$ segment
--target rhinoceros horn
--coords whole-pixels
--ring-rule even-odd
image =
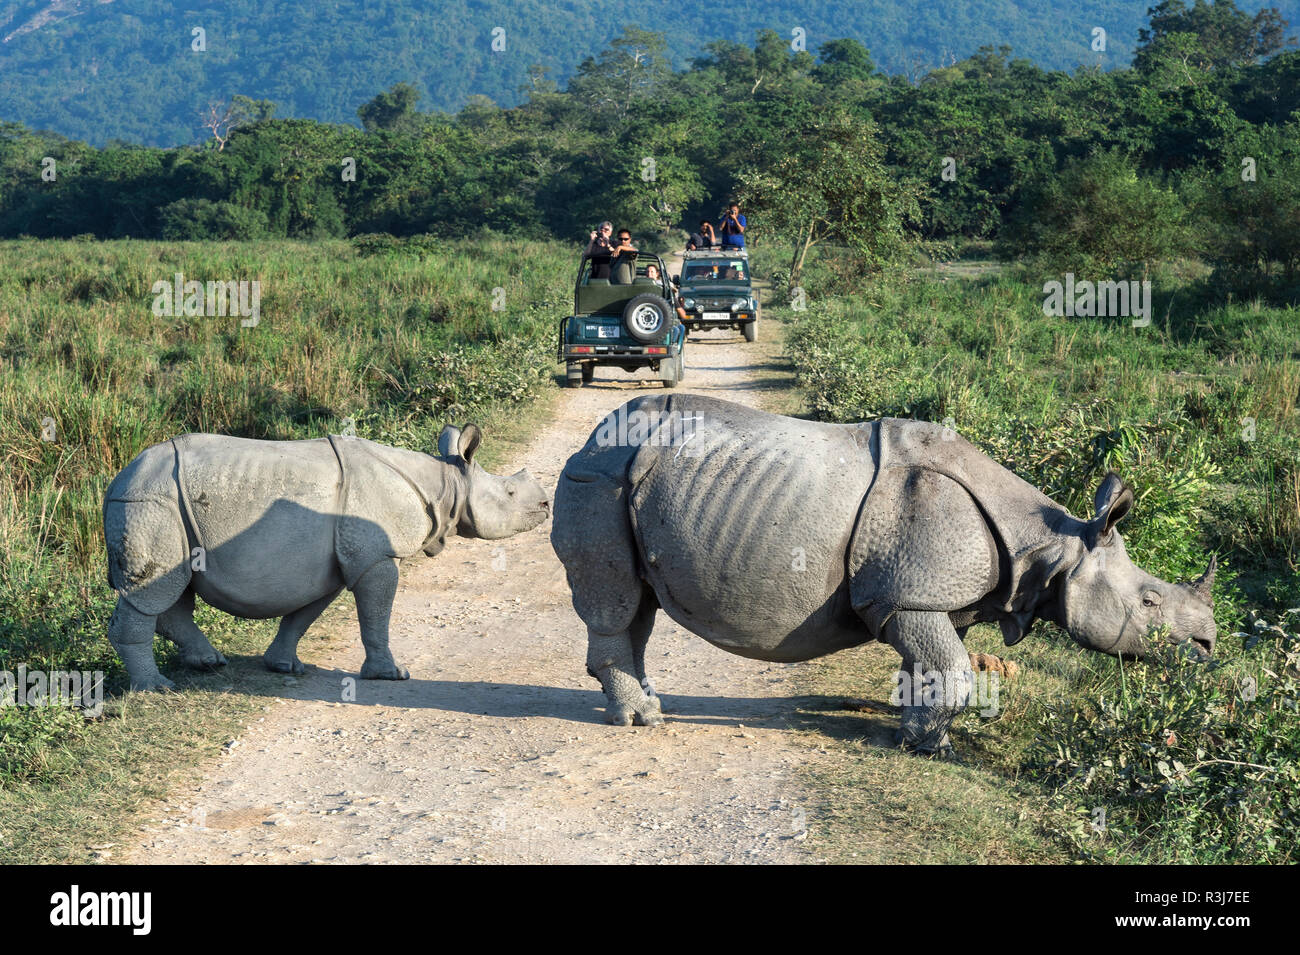
[[[1203,575],[1191,584],[1192,588],[1197,595],[1206,602],[1212,604],[1212,588],[1217,569],[1217,557],[1213,554]]]

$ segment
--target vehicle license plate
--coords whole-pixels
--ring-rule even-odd
[[[709,312],[707,311],[703,313],[703,320],[708,321],[730,321],[732,317],[729,312]]]

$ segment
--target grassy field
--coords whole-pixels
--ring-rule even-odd
[[[352,242],[283,243],[8,242],[0,248],[0,669],[103,670],[110,693],[123,688],[124,674],[104,635],[114,598],[105,580],[100,506],[107,481],[145,446],[190,430],[276,439],[306,438],[347,431],[388,443],[432,450],[443,423],[473,418],[485,426],[484,466],[500,461],[524,431],[553,371],[554,328],[569,296],[573,251],[562,245],[487,239],[463,244],[366,237]],[[98,723],[59,708],[0,708],[0,862],[84,860],[114,835],[132,808],[166,788],[274,701],[254,694],[220,694],[221,676],[181,675],[214,702],[199,713],[186,691],[173,698],[133,697],[111,705]],[[177,274],[201,281],[259,281],[260,321],[252,328],[231,316],[160,316],[153,313],[153,285]],[[260,654],[274,634],[275,621],[240,621],[200,605],[197,622],[228,655]],[[165,667],[173,648],[159,639],[156,650]]]
[[[1044,316],[1040,281],[992,263],[962,263],[869,281],[833,255],[809,263],[806,310],[767,304],[764,338],[779,330],[790,365],[761,369],[774,410],[834,420],[910,415],[949,424],[1076,513],[1088,513],[1099,478],[1114,467],[1137,487],[1137,506],[1123,530],[1134,560],[1167,580],[1199,574],[1211,552],[1222,562],[1215,594],[1221,646],[1211,667],[1176,659],[1138,666],[1087,653],[1046,623],[1007,654],[1023,666],[1019,680],[1004,685],[996,716],[964,715],[953,730],[960,760],[920,760],[892,748],[896,713],[844,711],[844,696],[885,700],[898,660],[888,647],[863,646],[805,667],[807,739],[838,754],[810,784],[821,798],[808,847],[838,861],[1293,861],[1300,828],[1300,619],[1288,609],[1300,607],[1300,313],[1255,302],[1213,305],[1193,278],[1174,276],[1159,285],[1153,326]],[[104,670],[110,692],[125,681],[104,633],[113,598],[104,580],[100,501],[109,478],[146,445],[194,429],[277,439],[347,431],[407,447],[431,447],[443,422],[473,417],[486,426],[485,464],[504,459],[548,403],[555,321],[567,303],[573,251],[560,245],[487,239],[457,244],[367,236],[352,242],[263,243],[16,242],[0,246],[0,668]],[[261,672],[229,693],[229,676],[173,670],[180,694],[121,696],[95,723],[64,710],[0,708],[0,862],[102,859],[144,800],[164,797],[281,698],[281,677]],[[177,273],[199,280],[259,280],[262,294],[259,325],[246,329],[235,316],[155,316],[151,288]],[[274,622],[241,621],[200,606],[198,622],[227,656],[257,658],[273,636]],[[974,628],[970,649],[997,654],[1002,642],[993,628]],[[754,251],[761,272],[775,272],[786,258],[780,249]],[[173,649],[160,640],[156,648],[165,668]],[[331,640],[328,617],[312,637]]]
[[[808,714],[818,729],[838,738],[849,757],[832,776],[812,782],[829,794],[822,830],[828,852],[858,859],[862,830],[892,806],[915,824],[896,842],[891,860],[1033,860],[1052,856],[1123,862],[1294,862],[1300,817],[1300,588],[1300,311],[1253,302],[1215,305],[1194,281],[1173,280],[1158,288],[1153,326],[1136,330],[1124,319],[1052,318],[1043,314],[1041,282],[1011,269],[919,270],[865,282],[828,257],[806,275],[807,308],[768,310],[785,323],[786,347],[802,390],[802,412],[825,420],[862,420],[884,415],[944,421],[1076,514],[1092,514],[1092,496],[1106,470],[1117,470],[1136,487],[1137,504],[1123,531],[1133,560],[1167,580],[1198,575],[1212,552],[1221,560],[1215,594],[1221,644],[1210,667],[1171,657],[1151,664],[1126,664],[1083,651],[1048,623],[1008,654],[1024,666],[1020,680],[1006,685],[997,717],[962,716],[953,739],[966,758],[955,765],[911,760],[889,750],[893,714]],[[886,649],[870,647],[823,660],[807,672],[811,694],[886,698],[897,659]],[[976,627],[967,642],[973,650],[998,653],[1001,641],[994,628]]]

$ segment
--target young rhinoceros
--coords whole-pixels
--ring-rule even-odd
[[[305,671],[295,652],[300,637],[345,586],[354,592],[366,658],[361,678],[406,680],[410,675],[393,661],[388,644],[389,617],[398,581],[398,562],[420,551],[432,557],[441,551],[449,534],[497,540],[534,528],[550,514],[547,495],[525,470],[507,478],[486,473],[473,459],[482,434],[472,423],[462,430],[448,426],[439,437],[439,457],[345,436],[298,441],[265,441],[190,433],[145,449],[114,478],[105,495],[104,516],[109,582],[119,595],[107,635],[127,668],[132,689],[167,689],[173,685],[158,672],[151,648],[155,632],[176,642],[187,665],[203,668],[226,663],[193,622],[194,595],[230,614],[246,618],[282,617],[278,633],[263,659],[271,670],[295,674]]]
[[[645,674],[644,653],[657,607],[688,629],[729,652],[766,661],[802,661],[873,640],[889,642],[903,658],[904,673],[942,678],[946,690],[904,705],[900,739],[907,746],[929,752],[948,748],[947,728],[969,697],[970,662],[961,640],[972,623],[997,622],[1008,646],[1022,639],[1036,617],[1056,621],[1086,648],[1139,657],[1149,629],[1164,624],[1174,640],[1190,639],[1209,653],[1216,637],[1210,595],[1214,566],[1195,584],[1167,584],[1130,563],[1115,525],[1132,507],[1133,492],[1113,473],[1101,484],[1092,521],[1079,520],[950,430],[925,422],[891,419],[853,425],[817,423],[769,414],[715,399],[687,394],[636,399],[609,415],[565,467],[556,491],[551,543],[566,568],[575,610],[588,627],[588,672],[601,682],[608,699],[608,719],[617,724],[660,722],[660,704]]]

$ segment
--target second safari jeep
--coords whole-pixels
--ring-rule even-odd
[[[685,322],[688,331],[714,328],[735,328],[741,330],[747,341],[756,341],[760,309],[757,292],[751,284],[750,267],[746,249],[730,249],[691,250],[684,253],[679,286],[681,304],[687,315]]]

